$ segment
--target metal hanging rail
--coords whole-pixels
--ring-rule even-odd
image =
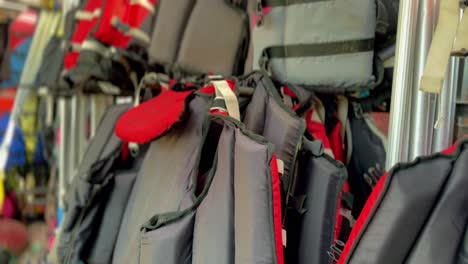
[[[407,0],[400,3],[396,48],[395,62],[393,84],[391,103],[387,158],[386,167],[388,169],[398,162],[407,160],[408,156],[410,132],[410,119],[411,103],[413,76],[413,71],[415,59],[416,34],[415,33],[417,29],[418,15],[419,0]]]
[[[419,91],[419,83],[421,79],[436,23],[440,0],[428,1],[404,1],[400,4],[396,54],[392,95],[392,102],[390,116],[389,145],[387,156],[387,170],[399,162],[406,162],[419,156],[442,150],[452,144],[455,124],[456,102],[456,95],[461,83],[460,79],[463,75],[460,70],[463,59],[455,57],[451,58],[441,94],[439,96]],[[438,120],[440,128],[434,129],[436,110],[444,116]]]

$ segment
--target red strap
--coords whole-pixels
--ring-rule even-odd
[[[356,241],[357,237],[361,232],[377,201],[385,185],[386,179],[388,174],[386,172],[379,180],[368,199],[363,209],[352,230],[349,237],[344,249],[337,263],[337,264],[341,264],[345,263],[345,260],[350,252],[352,246]]]
[[[274,228],[274,232],[276,253],[277,263],[280,264],[284,264],[283,248],[282,237],[282,224],[281,207],[281,203],[280,184],[278,168],[276,154],[273,154],[270,164],[272,180],[272,192],[273,210]]]

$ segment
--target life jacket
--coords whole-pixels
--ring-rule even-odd
[[[313,89],[328,91],[340,91],[371,88],[376,80],[373,74],[373,55],[376,20],[376,6],[374,0],[367,0],[351,1],[347,0],[315,1],[300,1],[254,0],[256,9],[252,15],[254,22],[252,32],[254,69],[263,69],[271,73],[274,78],[280,81],[306,86]]]
[[[225,112],[222,105],[217,105],[210,112],[215,113],[207,119],[192,119],[195,113],[189,108],[190,118],[185,121],[189,124],[195,121],[203,123],[206,132],[194,131],[182,123],[175,127],[170,128],[168,134],[155,140],[152,145],[178,132],[180,128],[185,133],[189,132],[203,136],[201,145],[196,152],[188,149],[186,144],[184,150],[192,154],[185,162],[191,165],[178,166],[186,174],[183,181],[179,180],[173,183],[161,180],[150,186],[161,186],[161,191],[170,188],[172,194],[164,194],[164,204],[168,205],[176,202],[180,206],[172,206],[174,210],[154,215],[145,221],[139,233],[138,263],[227,263],[235,261],[250,263],[260,260],[269,263],[283,263],[281,239],[281,212],[279,180],[277,163],[272,144],[248,130],[238,121],[223,117]],[[170,151],[161,151],[162,142],[153,151],[159,151],[157,160],[154,155],[151,160],[152,164],[164,155],[167,160],[175,160]],[[143,103],[140,108],[140,113],[149,113],[148,104]],[[212,95],[214,89],[210,85],[200,90]],[[155,98],[162,104],[167,101],[162,99],[168,91]],[[229,91],[233,87],[231,82],[221,81]],[[190,100],[189,107],[202,95],[196,93],[194,98]],[[171,110],[181,113],[183,109],[171,106]],[[186,143],[188,139],[179,136],[177,140]],[[177,194],[177,199],[168,199],[173,193]],[[152,198],[152,204],[158,204],[159,199]],[[172,140],[173,149],[177,149],[176,141]],[[143,190],[139,189],[133,193],[141,194]],[[253,243],[258,239],[265,243]],[[128,240],[128,235],[124,233],[124,238]],[[191,166],[194,159],[199,160]],[[171,123],[166,121],[163,127]],[[173,114],[168,110],[168,117]],[[171,177],[162,175],[158,178]],[[156,111],[155,104],[151,110]],[[120,257],[115,261],[123,261]],[[162,134],[166,129],[159,130]],[[232,109],[225,103],[227,109]],[[168,168],[163,171],[167,174]],[[141,205],[134,209],[140,209]]]
[[[282,178],[288,181],[293,178],[296,159],[302,144],[302,140],[306,127],[305,121],[291,109],[284,104],[272,80],[264,74],[259,72],[255,72],[243,78],[240,82],[242,86],[249,86],[255,88],[254,93],[245,111],[243,122],[250,131],[262,136],[267,140],[274,144],[277,155],[284,165],[284,170]]]
[[[71,189],[66,198],[66,214],[57,243],[57,255],[60,263],[76,263],[82,261],[88,263],[111,263],[112,255],[121,221],[135,178],[140,158],[123,157],[121,152],[123,144],[114,134],[114,126],[117,119],[131,106],[127,105],[116,105],[107,110],[96,132],[96,136],[90,143],[83,160],[80,165],[78,173],[74,178]]]
[[[293,107],[294,111],[284,103],[272,80],[264,74],[255,72],[241,79],[242,86],[250,86],[255,88],[252,98],[245,110],[243,121],[248,129],[264,137],[275,146],[275,151],[285,167],[280,179],[286,193],[283,197],[283,209],[285,213],[283,219],[285,255],[286,263],[323,263],[330,258],[328,253],[334,244],[336,231],[335,220],[339,213],[337,209],[340,203],[340,192],[346,179],[346,171],[343,165],[324,155],[322,145],[317,140],[313,144],[304,137],[306,126],[304,120],[295,112],[307,106],[314,97],[312,93],[301,87],[288,84],[288,89],[298,102]],[[316,245],[313,250],[309,249],[311,244]],[[316,232],[322,232],[319,237]]]
[[[149,47],[151,29],[147,26],[152,24],[156,7],[157,0],[140,0],[136,1],[120,0],[107,0],[105,3],[102,14],[95,29],[93,31],[92,36],[97,40],[105,44],[113,46],[117,48],[127,48],[132,38],[145,48]],[[139,28],[143,26],[143,30]]]
[[[152,23],[156,1],[140,1],[110,0],[102,2],[98,18],[94,23],[92,28],[80,46],[80,53],[77,58],[75,67],[69,70],[68,78],[73,86],[79,85],[85,93],[101,93],[117,95],[133,93],[138,80],[142,78],[146,66],[145,53],[149,44],[149,32],[142,31],[138,27],[144,27],[146,31],[152,30],[147,25]]]
[[[71,51],[66,54],[64,58],[64,69],[67,70],[75,66],[83,43],[90,33],[94,27],[98,20],[102,12],[101,6],[103,1],[101,0],[89,0],[87,1],[83,1],[75,10],[68,12],[77,20],[75,25],[67,28],[73,29],[72,38],[71,36],[70,43]]]
[[[310,141],[304,138],[304,144],[298,157],[297,171],[290,188],[288,208],[286,214],[287,245],[285,251],[286,263],[330,263],[332,259],[330,255],[336,239],[336,219],[339,214],[337,210],[340,204],[341,191],[347,175],[344,165],[336,161],[325,153],[321,140]]]
[[[462,243],[468,217],[468,212],[464,209],[468,203],[468,196],[464,188],[468,183],[468,178],[466,174],[468,161],[467,140],[463,140],[447,150],[427,157],[420,157],[410,163],[396,165],[388,173],[383,175],[376,185],[354,227],[338,263],[457,263],[459,245]]]
[[[197,1],[175,0],[161,0],[158,5],[156,19],[149,49],[149,63],[163,65],[171,71],[189,73],[209,73],[222,74],[226,76],[242,74],[248,47],[249,33],[248,20],[244,1],[218,0],[201,0]]]
[[[385,165],[387,139],[377,127],[370,113],[364,112],[361,106],[358,102],[352,102],[349,107],[349,130],[347,131],[349,140],[348,145],[351,155],[348,164],[348,168],[349,176],[348,181],[354,198],[353,203],[353,215],[356,219],[358,217],[371,192],[373,187],[383,173],[383,169]]]
[[[138,263],[138,257],[144,253],[140,252],[141,244],[141,227],[154,215],[186,209],[193,204],[191,198],[195,191],[193,184],[193,175],[199,162],[203,141],[206,136],[206,124],[209,106],[210,96],[194,95],[193,90],[185,92],[166,91],[155,98],[143,103],[124,114],[116,124],[116,134],[125,141],[143,143],[152,141],[149,145],[140,169],[125,211],[114,252],[113,263]]]

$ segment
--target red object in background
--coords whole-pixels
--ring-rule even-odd
[[[16,93],[16,89],[14,88],[7,88],[9,89],[4,89],[0,91],[0,117],[5,113],[10,112],[13,106]]]
[[[9,250],[13,254],[17,256],[27,247],[28,243],[28,233],[26,227],[20,222],[15,220],[9,219],[0,219],[0,245]]]
[[[10,26],[9,43],[9,49],[12,50],[16,49],[18,45],[20,45],[25,38],[32,35],[34,32],[37,20],[38,20],[38,13],[33,10],[28,9],[21,12],[18,16],[12,23]]]
[[[372,112],[371,115],[373,118],[379,130],[386,136],[388,136],[389,124],[389,113],[387,112]]]

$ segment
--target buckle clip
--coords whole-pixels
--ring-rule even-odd
[[[260,68],[266,72],[270,75],[272,74],[271,65],[269,61],[269,59],[265,52],[260,56],[259,60],[259,64]]]

